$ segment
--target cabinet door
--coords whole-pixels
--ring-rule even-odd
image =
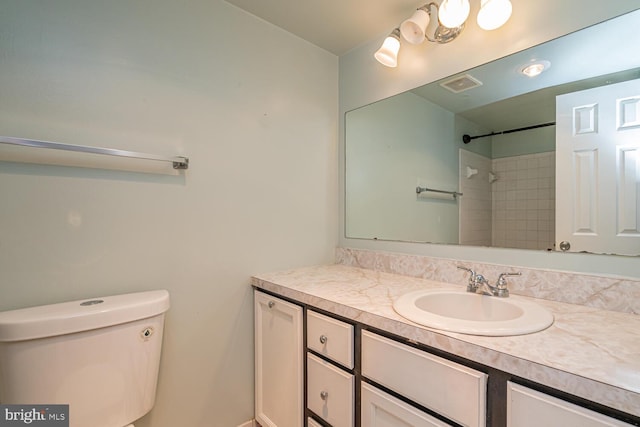
[[[362,425],[368,427],[450,427],[450,425],[443,422],[384,392],[368,384],[363,382],[361,388],[361,399]]]
[[[507,427],[631,427],[631,425],[559,399],[513,383],[508,382]]]
[[[255,323],[255,418],[264,427],[300,427],[304,424],[303,383],[303,308],[255,290],[254,295]]]

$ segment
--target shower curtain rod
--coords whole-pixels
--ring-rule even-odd
[[[476,136],[471,136],[467,134],[464,134],[462,139],[463,139],[464,144],[468,144],[471,140],[479,138],[487,137],[497,135],[512,133],[517,132],[534,129],[544,127],[556,125],[555,121],[546,123],[535,125],[514,129],[497,132],[492,132],[488,134]]]
[[[174,169],[188,169],[189,159],[181,156],[169,157],[152,154],[142,153],[116,149],[79,145],[75,145],[48,141],[34,140],[20,138],[0,136],[0,143],[31,147],[53,149],[114,156],[150,160],[156,161],[171,162]]]

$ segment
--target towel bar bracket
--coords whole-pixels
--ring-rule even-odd
[[[185,157],[178,157],[179,161],[173,161],[173,168],[177,170],[184,170],[188,169],[189,165],[189,159]]]

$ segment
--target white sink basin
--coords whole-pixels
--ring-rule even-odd
[[[540,331],[550,326],[554,319],[550,312],[538,304],[515,297],[501,298],[461,291],[443,290],[424,290],[408,293],[396,300],[393,307],[398,314],[414,322],[431,328],[460,333],[489,336],[505,336],[526,334]]]

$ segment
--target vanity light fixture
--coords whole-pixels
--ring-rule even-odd
[[[536,77],[546,70],[550,68],[551,64],[549,61],[543,60],[538,60],[529,64],[528,64],[522,68],[520,72],[524,75],[531,78]]]
[[[392,32],[384,41],[382,46],[374,55],[377,60],[382,64],[388,67],[397,67],[397,55],[400,48],[400,30],[397,28],[392,31]]]
[[[397,57],[400,47],[400,36],[410,44],[420,44],[425,40],[442,44],[447,43],[455,39],[463,30],[470,11],[469,0],[443,0],[440,4],[431,2],[419,8],[386,38],[381,47],[373,56],[382,64],[389,67],[397,67]],[[481,0],[481,7],[477,17],[478,25],[485,30],[492,30],[500,27],[510,18],[512,7],[510,0]],[[427,29],[434,12],[437,19],[437,25],[432,35],[427,34]]]

